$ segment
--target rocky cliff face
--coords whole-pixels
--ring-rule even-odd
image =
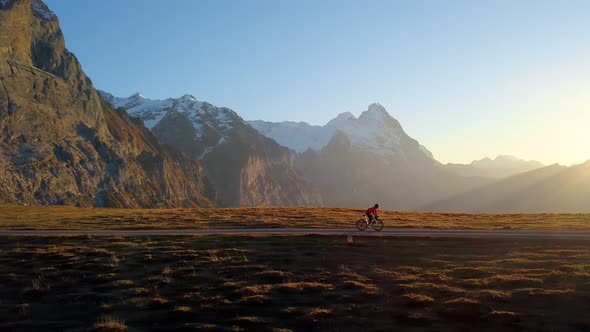
[[[215,196],[199,163],[188,159],[181,154],[159,144],[153,135],[140,124],[127,117],[125,113],[115,111],[109,103],[104,102],[82,70],[75,56],[66,49],[64,39],[55,15],[39,0],[0,1],[0,200],[22,204],[63,204],[87,206],[152,207],[167,206],[207,206]]]
[[[246,125],[236,127],[228,137],[203,157],[202,162],[210,179],[215,185],[226,205],[234,206],[279,205],[302,206],[319,205],[322,201],[320,196],[308,180],[301,175],[293,166],[294,156],[292,152],[273,141],[259,134],[253,129]]]
[[[138,94],[125,98],[118,98],[101,91],[105,99],[115,105],[126,109],[131,116],[143,120],[147,127],[151,129],[160,141],[183,152],[193,159],[201,161],[207,175],[217,192],[219,205],[227,206],[296,205],[302,206],[317,205],[321,203],[321,198],[312,185],[294,167],[294,153],[271,139],[261,135],[232,110],[202,102],[189,95],[178,98],[171,98],[164,100],[150,100]]]

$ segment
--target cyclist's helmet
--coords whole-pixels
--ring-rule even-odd
[[[375,204],[374,206],[375,208],[379,208],[379,204]]]

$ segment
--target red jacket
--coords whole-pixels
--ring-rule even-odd
[[[377,209],[376,207],[372,207],[367,210],[367,214],[371,214],[375,216],[379,215],[378,214]]]

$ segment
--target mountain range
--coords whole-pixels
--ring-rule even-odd
[[[450,163],[442,166],[446,170],[463,176],[474,177],[484,177],[498,179],[507,177],[521,173],[523,173],[544,167],[543,163],[536,161],[521,160],[513,156],[503,155],[495,158],[496,159],[485,158],[471,162],[470,164],[456,164]]]
[[[300,153],[310,149],[319,151],[329,143],[337,131],[344,133],[349,139],[352,145],[358,148],[367,150],[379,155],[387,157],[393,154],[403,158],[407,150],[404,145],[413,140],[406,134],[398,121],[389,115],[383,106],[377,103],[373,103],[357,118],[350,112],[341,113],[335,118],[323,126],[313,126],[303,122],[285,122],[275,123],[258,120],[248,122],[262,134],[274,139],[280,144],[290,148]],[[433,159],[432,153],[420,144],[418,154],[425,154],[428,158]]]
[[[556,212],[579,213],[590,213],[590,161],[583,164],[569,167],[553,165],[509,177],[479,188],[424,206],[421,210],[434,211],[473,212],[496,213],[552,213]]]
[[[123,98],[95,89],[74,55],[68,51],[56,15],[40,0],[0,1],[0,31],[0,84],[0,201],[22,204],[62,204],[83,206],[122,207],[258,206],[277,205],[367,207],[378,201],[386,209],[483,212],[590,212],[588,185],[589,164],[567,167],[554,165],[545,167],[540,163],[504,156],[476,161],[466,165],[439,163],[429,150],[407,134],[400,123],[378,103],[371,104],[358,118],[349,112],[341,114],[323,126],[315,126],[302,122],[284,122],[246,121],[231,109],[215,106],[189,95],[161,100],[148,99],[139,93]]]
[[[130,116],[142,120],[146,127],[151,130],[161,142],[185,153],[188,157],[201,163],[208,178],[216,188],[219,204],[225,206],[290,205],[319,205],[323,202],[313,186],[294,168],[294,156],[293,152],[257,132],[232,110],[202,102],[189,95],[178,98],[171,98],[164,100],[150,100],[138,93],[127,98],[117,98],[105,92],[101,92],[104,98],[118,108],[126,110]]]

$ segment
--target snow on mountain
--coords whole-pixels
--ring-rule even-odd
[[[308,149],[319,150],[329,142],[335,131],[333,128],[327,128],[320,126],[313,126],[303,122],[293,122],[289,121],[278,123],[274,123],[258,120],[256,121],[249,121],[250,125],[263,135],[272,138],[280,144],[298,152],[303,152]]]
[[[194,97],[188,94],[178,98],[170,98],[163,100],[154,100],[146,98],[141,94],[137,93],[125,98],[116,97],[104,91],[100,91],[101,95],[116,108],[124,108],[130,116],[144,120],[144,125],[152,131],[166,116],[171,117],[177,115],[182,115],[189,119],[195,130],[195,140],[204,140],[205,136],[213,132],[218,138],[213,145],[205,146],[204,150],[201,154],[201,158],[206,154],[211,151],[212,146],[223,143],[224,139],[232,128],[236,125],[246,123],[233,111],[224,107],[217,107],[206,102],[199,101]]]
[[[199,101],[191,95],[185,95],[179,98],[171,98],[163,100],[151,100],[138,93],[125,98],[116,97],[108,93],[101,91],[101,95],[116,107],[125,108],[130,116],[142,119],[147,128],[154,130],[163,119],[178,115],[188,118],[195,130],[195,140],[204,143],[203,150],[199,155],[199,159],[205,156],[215,146],[222,143],[233,127],[237,125],[248,124],[254,128],[261,134],[273,139],[280,144],[301,153],[309,149],[318,151],[328,144],[337,131],[343,132],[354,147],[370,151],[379,155],[386,156],[398,155],[403,158],[405,153],[403,141],[410,139],[404,131],[399,122],[389,115],[383,106],[377,103],[372,104],[357,118],[350,112],[341,113],[335,118],[323,126],[313,126],[303,122],[286,122],[276,123],[261,121],[250,121],[246,123],[234,112],[226,108],[214,106],[208,103]],[[432,155],[425,147],[420,146],[419,150],[432,160]],[[215,138],[211,140],[211,132],[215,133]]]
[[[36,15],[44,19],[45,20],[50,21],[56,18],[56,16],[54,12],[49,9],[47,5],[40,0],[32,0],[31,3],[31,8]],[[7,3],[5,0],[3,6]]]
[[[356,119],[349,117],[345,119],[341,116],[328,123],[327,126],[343,132],[348,136],[352,145],[363,149],[372,150],[380,154],[389,154],[393,151],[397,150],[400,145],[401,137],[404,133],[402,128],[398,121],[391,117],[381,105],[374,103]]]
[[[348,121],[352,121],[356,120],[356,118],[352,113],[348,112],[345,112],[340,114],[335,118],[330,121],[326,124],[326,127],[338,128],[339,127],[346,126]]]
[[[377,103],[373,103],[357,118],[350,112],[341,113],[335,118],[323,126],[313,126],[303,122],[285,122],[275,123],[262,121],[261,120],[248,122],[262,134],[274,139],[279,143],[301,153],[308,149],[319,151],[326,146],[337,131],[345,133],[353,146],[358,148],[372,151],[380,155],[389,155],[402,151],[402,137],[407,136],[399,122],[392,117],[383,106]],[[432,153],[421,145],[420,150],[432,160]]]
[[[202,164],[206,176],[214,188],[217,202],[223,206],[256,206],[260,205],[279,206],[287,205],[304,206],[321,204],[321,197],[312,184],[294,168],[294,152],[261,134],[230,109],[199,101],[190,95],[162,100],[151,100],[138,93],[126,98],[119,98],[101,91],[102,97],[117,107],[124,108],[131,117],[142,119],[144,123],[154,134],[160,143],[170,146]]]

